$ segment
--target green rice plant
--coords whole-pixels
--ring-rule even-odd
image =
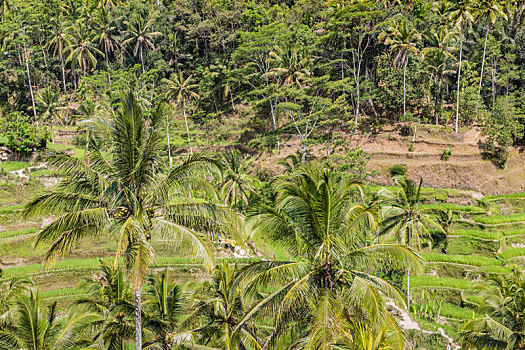
[[[422,206],[423,208],[439,210],[450,210],[455,212],[472,213],[481,213],[485,212],[483,208],[475,206],[464,206],[452,203],[440,203],[436,204],[423,204]]]
[[[448,317],[446,318],[451,318],[463,320],[472,319],[472,317],[476,315],[475,311],[471,309],[465,308],[463,308],[454,304],[446,302],[443,302],[441,306],[441,316]]]
[[[27,168],[31,166],[32,165],[28,162],[10,161],[6,161],[2,162],[4,168],[6,172],[14,171]]]
[[[503,234],[500,232],[494,232],[486,231],[471,229],[455,229],[449,234],[452,235],[463,236],[468,237],[472,237],[480,239],[493,240],[497,240],[503,237]]]
[[[521,198],[525,198],[525,193],[511,193],[513,194],[494,195],[490,195],[483,197],[483,200],[493,201],[497,200],[508,199]]]
[[[23,229],[18,230],[6,231],[0,232],[0,239],[3,239],[15,237],[25,235],[36,233],[36,229],[34,228],[25,228]]]
[[[479,266],[483,266],[500,265],[503,263],[498,259],[485,256],[477,255],[450,255],[431,253],[423,253],[425,254],[420,254],[426,262],[442,262],[455,263],[468,265]]]
[[[422,276],[415,276],[411,278],[411,287],[429,287],[437,289],[440,287],[446,288],[467,290],[472,287],[472,282],[464,279],[459,279],[448,277]]]
[[[495,274],[504,275],[512,273],[512,269],[511,267],[503,266],[486,266],[482,268],[482,270],[483,272],[489,274]]]
[[[5,207],[0,207],[0,214],[11,214],[15,212],[19,212],[23,209],[24,205],[25,204],[13,204],[15,205],[3,206]]]
[[[506,250],[499,254],[502,259],[509,259],[519,257],[521,256],[525,256],[525,248],[518,247],[516,248],[511,248]]]
[[[512,223],[525,221],[525,213],[519,213],[517,214],[506,215],[496,216],[479,216],[473,217],[474,221],[485,224],[489,224],[493,225],[498,224]]]

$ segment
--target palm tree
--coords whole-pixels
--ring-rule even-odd
[[[385,44],[389,46],[392,51],[398,51],[394,59],[394,64],[398,67],[403,67],[403,115],[404,123],[406,123],[406,70],[408,63],[410,53],[417,54],[418,52],[416,45],[421,36],[416,29],[410,26],[406,20],[403,19],[399,20],[395,20],[386,30],[386,31],[380,34],[379,39],[384,39]]]
[[[300,88],[304,87],[301,83],[305,78],[311,75],[309,68],[312,58],[306,51],[301,49],[297,43],[293,44],[289,43],[283,47],[277,47],[274,51],[270,52],[267,61],[274,66],[267,73],[263,74],[263,77],[274,78],[279,78],[283,85],[296,85]]]
[[[97,314],[100,317],[91,324],[96,334],[93,339],[97,344],[102,345],[107,349],[124,349],[126,344],[134,338],[134,327],[132,323],[133,317],[133,291],[125,276],[124,272],[120,269],[107,262],[100,260],[100,275],[96,279],[86,278],[80,283],[79,288],[86,295],[74,301],[73,307],[88,312]]]
[[[488,37],[490,31],[491,25],[493,25],[499,17],[508,20],[508,16],[503,10],[504,3],[500,0],[477,0],[476,5],[475,11],[479,19],[485,21],[486,32],[485,36],[482,63],[480,76],[479,91],[479,95],[481,96],[482,83],[483,77],[486,52]]]
[[[199,85],[194,83],[194,79],[191,75],[184,79],[184,73],[180,70],[176,73],[171,75],[170,79],[162,79],[162,83],[165,84],[166,93],[165,95],[167,99],[173,102],[178,106],[180,106],[182,102],[182,107],[185,123],[190,153],[194,154],[191,146],[191,141],[186,113],[186,103],[193,99],[198,99],[199,95],[193,91]],[[171,153],[169,140],[169,130],[168,119],[167,121],[168,149]],[[169,152],[170,162],[171,167],[171,154]]]
[[[479,282],[474,288],[474,292],[478,293],[482,300],[477,309],[478,314],[483,316],[474,318],[466,323],[461,330],[461,336],[464,342],[465,348],[508,349],[523,349],[525,342],[524,319],[525,321],[525,279],[522,272],[516,267],[512,274],[504,276],[498,276],[486,281]]]
[[[460,41],[459,60],[458,72],[457,85],[457,100],[456,109],[455,130],[456,135],[458,131],[459,115],[459,105],[460,83],[461,76],[462,58],[463,46],[464,32],[469,24],[473,21],[472,6],[471,8],[472,2],[471,0],[451,0],[451,6],[449,9],[449,19],[456,24],[459,28]]]
[[[402,243],[410,247],[415,239],[416,241],[416,247],[420,249],[421,239],[425,237],[430,237],[429,229],[433,228],[443,231],[440,225],[429,215],[432,210],[421,207],[421,192],[422,178],[417,186],[410,180],[403,176],[395,176],[394,181],[398,187],[397,191],[393,192],[383,187],[378,193],[380,197],[387,201],[388,205],[382,208],[382,232]],[[410,304],[410,268],[407,269],[407,304]]]
[[[190,156],[184,163],[171,169],[167,174],[163,173],[160,155],[162,140],[159,130],[165,110],[163,105],[159,104],[147,114],[139,105],[133,93],[122,93],[120,107],[114,114],[111,127],[112,145],[103,149],[110,154],[106,159],[99,147],[94,147],[91,153],[92,161],[90,165],[83,161],[66,155],[50,157],[49,164],[63,170],[65,177],[55,190],[38,196],[27,204],[24,211],[26,217],[54,214],[60,216],[38,233],[35,245],[52,242],[45,256],[46,266],[67,253],[77,241],[90,236],[109,233],[113,229],[118,230],[117,257],[125,253],[128,269],[132,272],[135,297],[135,333],[137,350],[142,347],[141,302],[141,289],[149,262],[154,254],[150,243],[151,239],[177,249],[182,253],[204,257],[208,267],[213,263],[213,251],[209,236],[203,233],[211,230],[227,233],[242,242],[239,230],[241,223],[239,218],[231,211],[225,207],[184,194],[191,188],[209,189],[213,187],[203,179],[217,168],[216,162],[201,155]]]
[[[259,184],[258,180],[248,174],[248,170],[251,165],[251,159],[245,161],[238,149],[233,149],[229,154],[223,154],[223,163],[224,167],[223,172],[223,180],[221,190],[222,197],[225,205],[229,204],[239,209],[238,196],[241,201],[249,205],[249,195],[255,193],[255,189]]]
[[[440,26],[438,30],[430,30],[425,35],[428,44],[422,51],[426,65],[432,75],[434,82],[435,93],[434,97],[435,103],[434,109],[435,123],[438,126],[440,114],[441,86],[444,75],[450,71],[447,69],[450,59],[453,58],[451,51],[450,43],[457,33],[451,32],[444,26]]]
[[[128,26],[124,33],[125,38],[122,42],[123,47],[134,44],[133,51],[134,58],[138,53],[141,61],[142,72],[145,73],[144,60],[143,52],[145,47],[154,48],[154,41],[156,37],[162,36],[162,32],[156,32],[151,29],[154,23],[154,19],[148,19],[146,22],[143,17],[139,15],[134,16],[134,22],[125,21],[124,24]]]
[[[143,349],[157,349],[168,350],[172,348],[172,345],[193,344],[195,343],[193,332],[186,331],[178,332],[177,328],[183,313],[183,298],[181,288],[176,285],[170,284],[167,271],[163,271],[160,275],[149,278],[145,304],[144,305],[145,313],[144,320],[145,318],[144,328],[150,331],[152,339],[144,344]]]
[[[386,281],[372,274],[385,266],[418,268],[418,256],[407,246],[391,244],[375,244],[364,247],[360,244],[363,234],[356,223],[356,219],[348,214],[353,205],[354,188],[360,187],[347,177],[336,172],[326,165],[297,166],[292,174],[278,178],[274,183],[276,198],[274,207],[260,205],[249,217],[256,234],[280,244],[289,252],[291,259],[287,261],[264,261],[253,263],[241,270],[237,279],[248,296],[258,293],[261,286],[272,286],[271,292],[255,298],[255,304],[237,326],[234,334],[253,317],[275,317],[275,328],[265,342],[263,349],[271,347],[288,328],[294,326],[308,332],[294,335],[300,348],[328,349],[343,344],[351,346],[353,341],[349,335],[361,326],[374,328],[386,326],[397,334],[399,343],[400,332],[396,321],[388,311],[385,303],[389,300],[403,306],[403,298],[395,287]]]
[[[65,62],[71,62],[71,64],[79,67],[82,71],[84,78],[86,77],[86,71],[91,67],[96,69],[97,61],[96,55],[104,56],[104,53],[97,49],[94,40],[94,31],[88,28],[85,23],[78,21],[77,23],[69,28],[72,37],[71,44],[66,48],[69,54]]]
[[[49,122],[50,127],[51,131],[52,142],[54,142],[53,122],[56,117],[59,116],[58,112],[62,105],[62,101],[60,100],[58,91],[50,86],[37,92],[35,96],[35,100],[36,104],[40,107],[43,119]]]
[[[98,319],[96,314],[74,311],[69,312],[64,318],[60,317],[56,302],[46,308],[42,306],[42,298],[35,290],[28,288],[27,290],[16,295],[11,306],[9,321],[0,325],[0,348],[7,350],[13,350],[26,349],[30,350],[51,349],[77,349],[91,344],[92,342],[84,333],[86,326]]]
[[[202,343],[210,347],[232,350],[255,348],[261,349],[261,342],[255,334],[255,323],[248,321],[239,326],[239,321],[246,315],[246,311],[242,294],[235,283],[236,269],[224,261],[216,267],[212,282],[207,281],[194,291],[193,297],[194,303],[192,313],[184,322],[185,326],[193,326],[195,334],[200,334]]]
[[[107,7],[103,6],[97,10],[95,19],[94,19],[93,23],[95,30],[95,35],[93,39],[97,44],[99,49],[100,49],[104,52],[104,56],[107,64],[109,64],[109,58],[110,54],[114,53],[117,47],[116,41],[114,37],[117,26],[113,18],[111,13]]]
[[[54,55],[58,55],[60,59],[62,75],[63,90],[66,94],[65,68],[64,57],[64,52],[71,44],[71,36],[67,32],[66,28],[68,28],[67,23],[61,14],[61,13],[56,17],[51,18],[52,31],[52,35],[46,45],[47,49],[52,49]]]

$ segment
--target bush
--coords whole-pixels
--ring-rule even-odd
[[[400,135],[403,136],[410,136],[413,132],[412,128],[408,125],[402,125],[400,129]]]
[[[451,151],[450,149],[447,149],[443,150],[443,152],[441,156],[441,160],[444,161],[448,161],[451,155]]]
[[[406,167],[402,165],[398,164],[394,165],[390,168],[390,173],[392,177],[397,176],[402,176],[406,174]]]
[[[408,149],[409,152],[413,152],[414,150],[414,144],[415,143],[411,142]]]
[[[50,138],[50,134],[46,128],[40,128],[32,124],[29,117],[25,114],[18,112],[10,112],[5,118],[4,134],[7,139],[7,147],[14,152],[21,155],[29,155],[36,149],[46,149],[47,140]]]

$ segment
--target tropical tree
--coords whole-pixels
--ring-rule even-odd
[[[124,47],[129,45],[133,45],[133,56],[136,57],[138,53],[141,62],[142,72],[145,73],[144,58],[144,49],[148,47],[153,49],[155,38],[162,36],[162,32],[151,31],[155,20],[151,18],[146,21],[143,16],[137,15],[134,18],[133,22],[125,21],[124,24],[128,27],[124,32],[125,39],[120,43]]]
[[[98,60],[97,60],[96,55],[104,56],[104,53],[97,48],[94,39],[94,31],[87,26],[84,22],[79,21],[69,28],[71,35],[70,45],[66,48],[69,54],[65,62],[71,62],[72,66],[76,66],[81,69],[84,79],[86,76],[86,71],[90,68],[96,68]]]
[[[190,316],[184,321],[185,325],[192,325],[196,334],[200,334],[202,344],[216,348],[235,350],[254,348],[260,349],[262,342],[257,336],[255,331],[256,323],[248,321],[239,326],[239,321],[245,316],[247,311],[242,294],[235,282],[237,268],[224,261],[217,265],[212,282],[206,281],[196,289],[193,295],[194,304]]]
[[[487,45],[488,38],[491,26],[495,23],[498,18],[508,19],[507,14],[503,11],[504,2],[500,0],[478,0],[475,5],[476,6],[475,10],[477,17],[481,20],[485,22],[486,31],[484,43],[483,58],[482,56],[481,67],[480,79],[479,88],[479,95],[481,95],[482,84],[483,78],[485,61]]]
[[[160,154],[162,139],[159,131],[165,111],[163,104],[158,104],[148,113],[140,107],[133,93],[122,93],[119,107],[113,115],[111,128],[112,146],[103,148],[110,156],[105,156],[99,147],[92,147],[90,166],[84,161],[66,155],[50,157],[48,161],[50,165],[62,170],[65,177],[55,190],[41,195],[28,203],[25,208],[25,216],[58,215],[56,219],[39,232],[35,245],[52,242],[45,256],[46,266],[68,253],[77,241],[86,237],[104,234],[117,230],[118,238],[116,265],[121,254],[125,255],[128,269],[132,272],[135,298],[135,333],[137,350],[142,347],[141,289],[149,263],[154,253],[150,243],[152,239],[176,249],[181,253],[204,257],[208,267],[213,261],[213,250],[208,235],[202,233],[210,230],[227,233],[242,242],[239,229],[242,225],[237,216],[226,208],[208,201],[197,201],[197,193],[191,196],[187,192],[191,189],[207,190],[213,188],[205,179],[217,166],[213,160],[200,155],[190,157],[180,165],[164,174]]]
[[[175,103],[176,106],[182,107],[190,152],[192,155],[193,153],[186,112],[186,103],[193,99],[198,99],[199,95],[194,90],[199,86],[194,81],[193,77],[190,75],[185,79],[182,70],[178,70],[177,73],[171,75],[170,79],[162,79],[162,83],[165,84],[166,91],[165,95],[167,99]],[[169,120],[167,119],[167,123],[168,149],[171,153],[169,140]],[[171,154],[169,152],[170,162],[171,167]]]
[[[54,134],[53,129],[54,119],[59,116],[59,111],[62,105],[62,101],[60,100],[58,91],[49,86],[37,92],[35,96],[35,101],[37,105],[41,111],[43,120],[49,123],[51,130],[52,143],[54,141]]]
[[[109,56],[114,53],[117,48],[117,43],[115,37],[116,35],[117,25],[108,7],[104,6],[98,9],[95,17],[93,23],[95,30],[95,35],[93,39],[97,44],[99,49],[103,51],[106,62],[106,64],[109,64]]]
[[[478,306],[477,312],[482,317],[476,317],[466,323],[463,327],[461,333],[465,348],[470,349],[478,348],[491,349],[523,349],[525,342],[525,279],[522,272],[516,267],[511,275],[499,276],[477,283],[474,288],[474,292],[481,297],[481,301]]]
[[[461,74],[464,33],[473,20],[473,2],[470,0],[452,0],[451,5],[448,9],[449,13],[449,19],[459,27],[460,42],[459,53],[459,62],[457,76],[457,85],[456,108],[455,133],[459,132],[458,131],[459,117],[459,102]]]
[[[26,349],[30,350],[51,349],[76,349],[90,345],[92,342],[84,332],[87,326],[98,318],[97,314],[75,311],[71,311],[64,317],[60,316],[56,302],[46,308],[42,304],[42,299],[38,292],[31,288],[27,288],[24,292],[17,294],[13,299],[7,320],[0,325],[0,345],[2,349],[13,350]]]
[[[58,17],[53,17],[51,20],[52,30],[52,34],[49,39],[46,45],[47,48],[52,50],[54,56],[58,54],[60,61],[62,74],[62,78],[63,90],[65,94],[67,92],[65,74],[65,68],[64,53],[67,48],[71,46],[71,37],[67,31],[68,26],[67,22],[63,16],[59,13]]]
[[[410,53],[416,54],[420,51],[417,48],[417,42],[421,37],[416,28],[414,28],[404,19],[398,19],[388,26],[386,30],[379,35],[379,39],[384,39],[385,44],[389,46],[392,51],[397,51],[396,55],[394,59],[394,63],[398,68],[403,67],[403,119],[406,123],[406,70],[408,63]]]
[[[98,277],[94,279],[85,277],[78,287],[85,295],[74,301],[73,307],[91,313],[97,314],[99,318],[94,320],[91,324],[95,333],[94,339],[95,343],[107,349],[125,349],[127,344],[134,338],[134,326],[132,322],[134,310],[133,303],[133,290],[127,280],[123,270],[114,266],[109,262],[100,260],[100,273]]]
[[[434,84],[434,109],[435,125],[439,124],[441,97],[442,85],[444,76],[451,71],[447,69],[453,56],[450,45],[456,34],[455,32],[451,32],[445,26],[441,26],[436,30],[431,29],[425,33],[425,38],[428,43],[426,47],[422,51],[424,58],[424,62],[426,66],[433,78]]]
[[[195,344],[194,335],[191,331],[177,331],[181,319],[183,315],[183,299],[182,290],[179,286],[171,284],[168,277],[168,272],[164,271],[159,275],[149,277],[146,295],[146,300],[144,304],[144,328],[150,332],[152,339],[143,344],[143,349],[158,349],[167,350],[171,349],[173,345],[180,345],[184,344],[191,345]]]
[[[439,224],[430,215],[432,209],[421,207],[421,192],[422,178],[418,185],[403,176],[395,176],[394,181],[398,187],[396,191],[391,191],[383,187],[379,192],[379,196],[387,202],[387,205],[382,208],[382,233],[386,234],[387,238],[393,238],[411,248],[414,240],[416,241],[416,247],[419,249],[421,245],[421,240],[425,237],[431,238],[429,230],[434,229],[443,230]],[[410,275],[411,271],[409,267],[407,273],[407,303],[410,304]]]
[[[268,61],[273,67],[262,77],[275,78],[279,79],[282,84],[287,85],[297,85],[299,88],[303,87],[302,80],[311,75],[310,66],[312,59],[310,55],[296,43],[294,44],[288,43],[283,47],[277,46],[274,51],[270,51]]]
[[[287,249],[292,259],[281,261],[262,261],[251,264],[240,271],[237,279],[246,292],[246,297],[260,293],[261,286],[274,286],[271,291],[255,298],[254,306],[238,324],[234,333],[255,317],[274,317],[275,327],[263,345],[263,349],[273,346],[284,332],[292,327],[300,332],[294,336],[296,346],[301,348],[334,349],[341,345],[352,346],[354,339],[349,335],[359,327],[385,327],[396,332],[399,347],[403,345],[397,323],[387,309],[386,304],[388,300],[403,306],[403,298],[394,286],[373,274],[386,267],[418,268],[418,257],[411,249],[403,245],[387,244],[361,245],[363,233],[356,224],[356,218],[348,214],[354,203],[354,190],[359,186],[349,178],[334,171],[326,165],[298,165],[292,174],[278,178],[274,183],[276,198],[274,207],[261,205],[249,216],[255,234],[278,243]]]
[[[229,204],[239,209],[239,205],[238,198],[247,205],[249,205],[249,199],[250,195],[254,194],[256,188],[259,184],[258,180],[248,174],[248,170],[251,165],[251,159],[244,159],[239,150],[233,149],[228,153],[223,155],[223,180],[221,188],[221,195],[225,205]]]

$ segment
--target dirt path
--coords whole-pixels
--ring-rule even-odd
[[[29,180],[29,176],[25,173],[26,169],[29,173],[30,172],[33,170],[36,170],[47,167],[47,163],[41,163],[37,166],[33,166],[26,168],[21,169],[13,171],[11,171],[8,173],[16,176],[24,180]]]
[[[400,308],[392,302],[386,304],[394,309],[400,314],[400,318],[399,323],[402,328],[406,330],[417,330],[423,333],[428,334],[440,334],[447,344],[451,344],[451,350],[461,350],[461,346],[455,343],[453,339],[448,335],[446,333],[442,327],[438,328],[438,332],[423,330],[417,322],[413,320],[406,310]]]

